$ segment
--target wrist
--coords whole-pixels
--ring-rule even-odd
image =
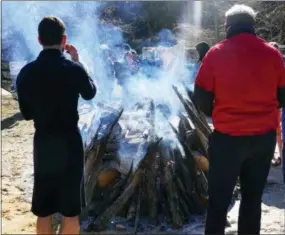
[[[75,56],[77,57],[72,57],[71,59],[73,60],[71,61],[78,62],[79,62],[79,57]]]

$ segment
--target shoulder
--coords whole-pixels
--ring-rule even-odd
[[[219,55],[219,54],[223,53],[225,48],[227,47],[228,43],[228,39],[225,39],[221,41],[216,44],[210,48],[207,54],[213,56]]]
[[[65,66],[72,69],[77,70],[84,69],[82,65],[81,64],[81,63],[70,60],[65,58],[64,61]]]
[[[219,58],[221,54],[222,54],[224,50],[223,49],[225,46],[225,40],[224,40],[220,42],[211,47],[205,56],[202,62],[206,62],[204,61],[210,62],[208,61],[212,62],[215,62],[218,56]]]
[[[36,69],[37,65],[36,66],[36,61],[33,61],[27,64],[21,69],[19,74],[25,74],[31,72]]]
[[[80,75],[84,74],[88,74],[86,69],[84,67],[80,62],[76,62],[66,59],[65,59],[64,63],[67,68],[74,73],[74,75],[78,76],[78,74]]]
[[[33,61],[29,63],[24,66],[20,71],[17,77],[16,83],[18,84],[20,83],[27,82],[27,80],[30,80],[33,76],[33,74],[37,67],[36,62],[37,61]]]
[[[261,39],[262,44],[265,52],[268,56],[275,57],[277,60],[277,58],[279,59],[283,59],[283,57],[281,53],[278,49],[271,45],[267,42]]]

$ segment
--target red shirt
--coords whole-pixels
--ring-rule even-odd
[[[209,92],[213,92],[215,98],[212,116],[214,128],[218,131],[227,134],[235,136],[263,134],[269,131],[274,130],[278,127],[278,110],[277,89],[280,87],[285,87],[285,71],[281,53],[275,48],[262,39],[252,34],[246,33],[242,33],[231,37],[223,41],[212,47],[205,57],[200,67],[196,80],[196,85]]]

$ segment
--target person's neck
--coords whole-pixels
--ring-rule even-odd
[[[52,46],[43,46],[43,49],[46,50],[52,49],[56,50],[60,50],[58,51],[62,52],[62,47],[59,45],[54,45]]]
[[[243,24],[236,24],[238,25],[229,26],[226,31],[226,34],[227,38],[243,33],[247,33],[249,34],[256,35],[254,26],[253,25]]]

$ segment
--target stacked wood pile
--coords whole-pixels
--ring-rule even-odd
[[[155,105],[151,100],[138,104],[133,108],[131,113],[123,113],[123,110],[113,111],[113,118],[105,123],[101,123],[93,136],[92,140],[85,149],[86,162],[85,167],[85,192],[86,206],[85,211],[94,219],[87,230],[92,231],[100,231],[106,229],[113,216],[125,217],[131,223],[135,233],[139,230],[141,218],[145,219],[154,226],[164,223],[171,225],[175,228],[179,228],[189,221],[190,216],[204,214],[207,202],[207,175],[208,167],[207,150],[207,140],[211,131],[203,115],[197,111],[190,98],[184,98],[175,87],[173,88],[184,106],[186,111],[185,115],[181,115],[178,127],[171,126],[178,140],[176,145],[171,144],[168,139],[163,136],[156,136],[155,127]]]

